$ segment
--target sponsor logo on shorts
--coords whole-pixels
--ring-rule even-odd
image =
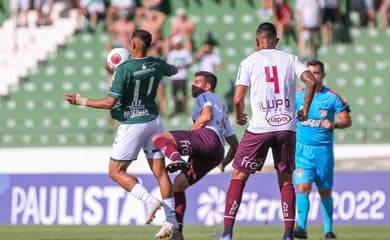
[[[191,142],[187,140],[182,140],[179,142],[180,146],[180,154],[183,155],[191,155],[192,153],[192,149]]]
[[[242,160],[240,166],[244,168],[255,170],[261,169],[260,168],[263,164],[265,160],[265,159],[258,158],[256,159],[251,159],[247,156],[245,156]]]

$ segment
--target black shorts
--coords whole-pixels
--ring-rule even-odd
[[[182,92],[183,96],[187,96],[187,80],[185,79],[183,80],[172,80],[172,95],[176,97],[179,91]]]
[[[337,10],[335,9],[329,8],[325,8],[324,11],[322,22],[323,24],[328,23],[335,23],[337,19]]]

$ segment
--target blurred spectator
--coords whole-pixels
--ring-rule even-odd
[[[388,27],[389,18],[390,4],[390,0],[382,0],[379,7],[379,11],[381,19],[381,24],[384,28]]]
[[[136,24],[138,28],[143,29],[151,33],[152,37],[152,45],[159,44],[161,44],[159,42],[163,41],[163,29],[157,12],[155,11],[144,11],[140,17],[143,19],[138,19],[137,23]]]
[[[135,0],[111,0],[111,2],[107,10],[106,17],[108,27],[109,31],[111,31],[114,23],[115,21],[115,17],[120,13],[122,13],[127,12],[130,17],[133,17],[137,4]]]
[[[296,0],[296,12],[298,28],[298,43],[299,53],[300,57],[304,60],[316,58],[317,54],[317,50],[320,44],[320,30],[322,18],[321,8],[322,10],[323,6],[320,0]],[[309,47],[309,54],[306,50],[307,46]]]
[[[36,27],[37,26],[46,25],[50,25],[52,24],[52,20],[51,15],[53,4],[53,0],[34,0],[34,7],[36,11],[37,15]],[[48,9],[47,10],[45,13],[44,9]]]
[[[113,24],[112,29],[112,34],[110,39],[107,45],[107,52],[110,52],[114,48],[124,48],[129,49],[130,45],[130,38],[136,29],[135,24],[131,21],[131,17],[128,10],[122,10],[117,13],[118,16],[117,19]],[[105,69],[106,67],[107,73],[107,88],[111,87],[112,75],[113,73],[111,68],[106,64]],[[113,122],[110,112],[107,119],[109,133],[113,132],[114,126],[114,120]]]
[[[81,0],[80,4],[81,10],[83,14],[88,20],[88,28],[87,30],[92,33],[94,33],[96,29],[98,22],[99,18],[103,17],[105,13],[105,5],[103,0]]]
[[[360,26],[365,26],[374,27],[375,25],[376,20],[375,11],[375,1],[373,0],[350,0],[351,2],[351,8],[359,13],[359,22]]]
[[[260,23],[265,22],[272,22],[274,16],[273,1],[274,0],[260,0],[260,7],[257,13]]]
[[[175,35],[181,36],[184,40],[184,47],[191,51],[191,53],[194,49],[194,45],[193,36],[195,32],[196,28],[195,23],[189,18],[188,17],[186,11],[182,8],[178,8],[175,13],[175,18],[171,26],[170,32],[170,36],[177,36]]]
[[[117,13],[117,20],[113,23],[112,30],[112,34],[110,39],[109,44],[108,50],[119,47],[128,48],[129,46],[130,37],[135,30],[137,28],[132,20],[131,16],[127,10],[122,10]]]
[[[374,4],[375,4],[374,0],[364,0],[362,4],[363,4],[362,9],[363,9],[362,13],[367,15],[367,21],[363,20],[361,20],[365,23],[363,24],[366,25],[369,27],[375,27],[376,19],[375,7]],[[364,19],[364,16],[363,17]]]
[[[138,24],[137,25],[141,25],[146,26],[146,24],[139,24],[143,19],[150,20],[148,21],[153,20],[153,24],[156,25],[152,28],[157,29],[162,29],[165,22],[168,14],[170,14],[170,4],[169,0],[143,0],[141,5],[136,9],[136,20]]]
[[[286,44],[289,44],[289,37],[292,37],[295,43],[297,42],[297,38],[295,33],[295,29],[293,17],[293,14],[291,6],[284,0],[276,0],[274,8],[275,8],[275,13],[274,22],[277,29],[279,39],[279,43],[281,43],[284,37],[286,40]]]
[[[73,0],[73,6],[77,9],[76,22],[76,28],[75,33],[77,34],[81,32],[83,25],[83,19],[84,21],[83,14],[84,16],[82,8],[80,5],[81,0]]]
[[[184,41],[183,37],[179,35],[174,35],[171,40],[172,44],[172,49],[168,52],[167,59],[168,63],[175,66],[178,70],[177,74],[171,76],[172,82],[172,93],[174,101],[173,111],[169,116],[173,116],[178,113],[178,106],[180,102],[184,114],[188,114],[187,107],[187,88],[188,68],[192,65],[193,61],[191,52],[186,48],[184,46]],[[179,100],[178,95],[180,91],[182,94],[182,101]]]
[[[27,13],[29,8],[30,0],[11,0],[11,11],[14,16],[15,16],[16,20],[16,26],[19,27],[23,26],[27,27],[28,25]]]
[[[324,4],[323,15],[321,30],[322,36],[322,44],[327,45],[332,42],[334,41],[335,30],[334,26],[339,22],[340,22],[340,4],[339,0],[324,0]]]
[[[338,0],[324,0],[324,5],[322,21],[321,29],[322,43],[323,44],[327,45],[335,41],[335,25],[340,23],[341,19],[340,10],[340,1]]]
[[[195,55],[197,60],[200,62],[200,66],[199,70],[202,71],[207,71],[213,73],[215,73],[217,69],[223,68],[223,64],[221,60],[220,56],[213,51],[213,43],[211,42],[205,41],[207,42],[204,42],[201,48],[197,51]]]

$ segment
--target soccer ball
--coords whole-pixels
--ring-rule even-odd
[[[111,70],[115,71],[116,68],[121,64],[130,58],[130,53],[127,49],[123,48],[114,48],[108,53],[106,61],[107,61],[107,65],[111,68]]]

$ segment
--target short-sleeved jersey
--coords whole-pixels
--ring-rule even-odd
[[[112,118],[124,123],[130,124],[147,122],[155,119],[159,114],[159,110],[155,101],[158,85],[163,76],[171,76],[174,70],[173,66],[168,64],[163,60],[152,57],[147,57],[143,58],[131,58],[119,66],[116,70],[113,75],[111,86],[108,95],[118,99],[115,105],[111,110]]]
[[[178,72],[170,78],[173,80],[182,80],[187,79],[188,75],[188,68],[184,67],[180,67],[182,66],[192,64],[193,61],[191,53],[188,49],[184,48],[180,49],[174,49],[169,52],[167,56],[167,62],[177,67],[178,68]]]
[[[206,54],[200,57],[200,70],[203,71],[207,71],[213,73],[215,73],[216,67],[221,64],[221,61],[220,56],[214,53],[210,53],[212,54]]]
[[[324,86],[321,91],[315,95],[311,104],[308,116],[308,120],[301,122],[298,121],[297,126],[297,141],[307,145],[316,145],[333,144],[333,131],[321,127],[321,120],[327,119],[332,122],[334,122],[335,114],[338,114],[346,110],[350,111],[349,104],[345,101],[334,91]],[[299,88],[296,93],[296,102],[297,100],[296,109],[297,111],[301,109],[303,105],[304,100],[305,88]]]
[[[211,121],[207,123],[205,127],[211,129],[217,133],[220,139],[222,144],[224,144],[226,138],[231,136],[235,134],[235,133],[230,124],[227,109],[225,105],[221,99],[214,93],[210,92],[206,92],[197,96],[193,114],[192,117],[194,123],[198,118],[204,106],[212,106],[212,111],[213,117]]]
[[[301,74],[308,69],[306,66],[298,61],[298,57],[284,51],[273,49],[263,49],[252,54],[245,59],[240,64],[236,81],[236,86],[240,85],[247,86],[250,90],[250,103],[252,114],[251,118],[249,122],[248,131],[255,133],[259,133],[290,130],[295,131],[296,127],[295,104],[296,78],[300,78]]]

